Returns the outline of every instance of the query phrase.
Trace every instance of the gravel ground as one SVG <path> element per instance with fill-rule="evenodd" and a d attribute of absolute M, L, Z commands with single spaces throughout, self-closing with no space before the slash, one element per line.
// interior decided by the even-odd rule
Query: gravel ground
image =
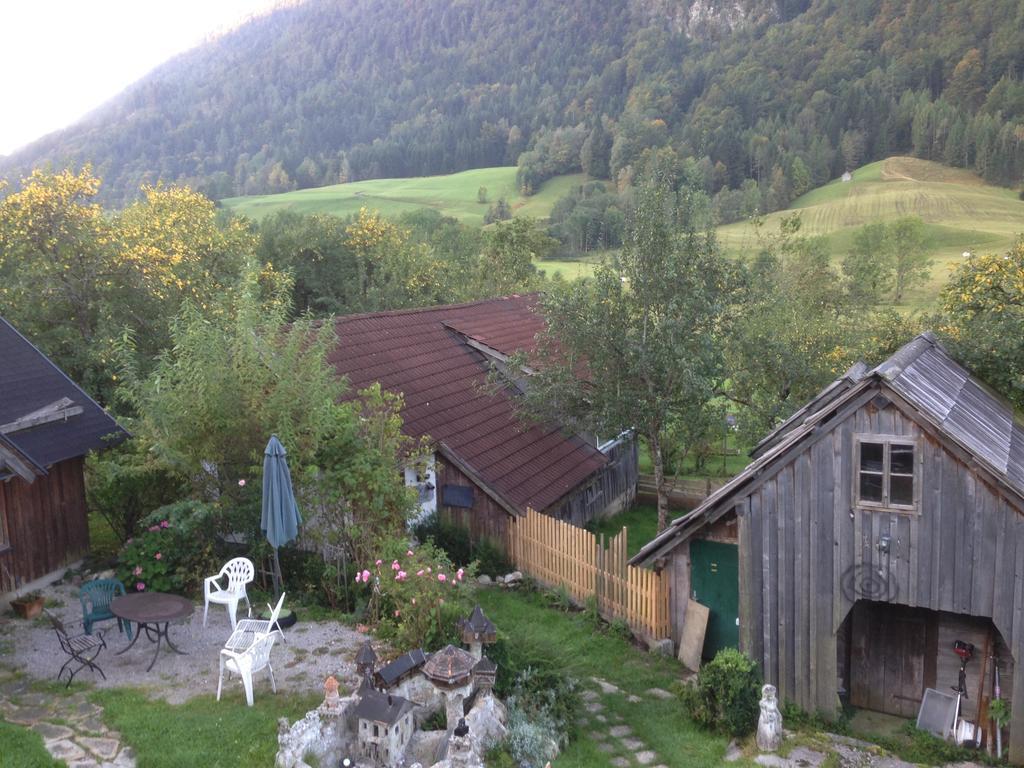
<path fill-rule="evenodd" d="M 101 688 L 127 686 L 145 688 L 154 696 L 176 705 L 198 695 L 217 693 L 219 651 L 231 632 L 225 606 L 211 605 L 207 628 L 202 627 L 203 606 L 200 602 L 189 621 L 170 627 L 170 638 L 186 655 L 173 654 L 164 644 L 151 672 L 145 671 L 154 655 L 154 645 L 144 636 L 124 655 L 114 655 L 129 644 L 127 638 L 119 632 L 115 620 L 99 623 L 108 646 L 96 660 L 107 678 L 84 669 L 75 679 L 90 682 Z M 285 642 L 278 639 L 273 648 L 271 659 L 278 691 L 319 692 L 327 675 L 334 675 L 344 686 L 353 687 L 358 683 L 353 658 L 367 636 L 335 621 L 303 622 L 300 611 L 298 624 L 284 630 Z M 53 630 L 44 617 L 28 621 L 7 616 L 0 617 L 0 663 L 38 679 L 52 679 L 65 659 Z M 81 623 L 81 610 L 77 589 L 65 584 L 44 589 L 45 596 L 61 604 L 49 610 L 64 621 Z M 244 693 L 239 678 L 225 676 L 224 696 L 244 700 Z M 257 674 L 255 696 L 269 690 L 269 678 Z"/>

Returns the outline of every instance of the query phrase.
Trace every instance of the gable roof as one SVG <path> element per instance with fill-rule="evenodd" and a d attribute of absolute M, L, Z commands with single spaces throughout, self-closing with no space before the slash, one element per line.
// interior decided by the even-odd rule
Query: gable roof
<path fill-rule="evenodd" d="M 364 692 L 354 711 L 354 716 L 357 718 L 391 725 L 395 723 L 407 712 L 415 706 L 412 702 L 400 696 L 389 694 L 374 690 Z"/>
<path fill-rule="evenodd" d="M 759 443 L 752 453 L 754 460 L 739 474 L 711 495 L 697 508 L 675 520 L 658 536 L 646 545 L 629 562 L 636 564 L 659 557 L 730 509 L 735 497 L 745 490 L 807 437 L 835 411 L 869 389 L 883 387 L 907 403 L 921 420 L 936 430 L 939 435 L 971 456 L 978 466 L 999 484 L 1024 500 L 1024 425 L 1017 418 L 1012 405 L 988 387 L 952 358 L 930 331 L 918 336 L 871 371 L 859 363 L 829 386 Z"/>
<path fill-rule="evenodd" d="M 46 474 L 46 468 L 56 463 L 116 444 L 128 436 L 127 432 L 76 384 L 7 321 L 0 316 L 0 432 L 0 477 L 18 474 L 30 482 L 32 477 Z M 18 468 L 18 463 L 28 463 L 32 471 L 29 476 Z M 24 417 L 39 413 L 48 415 L 31 419 Z"/>
<path fill-rule="evenodd" d="M 335 322 L 339 345 L 328 358 L 340 374 L 347 376 L 354 392 L 379 381 L 384 388 L 404 395 L 402 415 L 406 433 L 417 436 L 429 435 L 435 442 L 440 453 L 477 483 L 506 510 L 520 515 L 528 507 L 544 511 L 608 463 L 603 454 L 578 436 L 565 433 L 559 425 L 525 422 L 517 411 L 513 390 L 488 387 L 488 357 L 472 341 L 505 355 L 533 349 L 535 336 L 543 327 L 543 320 L 536 311 L 536 295 L 517 295 L 473 303 L 340 317 Z"/>

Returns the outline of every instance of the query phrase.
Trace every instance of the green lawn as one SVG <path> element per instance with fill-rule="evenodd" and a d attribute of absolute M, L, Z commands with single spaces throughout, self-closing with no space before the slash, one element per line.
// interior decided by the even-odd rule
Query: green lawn
<path fill-rule="evenodd" d="M 491 203 L 505 196 L 515 215 L 546 219 L 556 201 L 567 193 L 572 186 L 586 182 L 585 174 L 566 175 L 549 180 L 533 196 L 521 197 L 516 187 L 516 167 L 510 166 L 471 170 L 449 175 L 412 178 L 376 179 L 295 191 L 280 194 L 227 198 L 221 201 L 224 206 L 248 217 L 258 219 L 280 210 L 289 210 L 301 213 L 327 213 L 343 217 L 356 214 L 363 207 L 389 217 L 424 208 L 431 208 L 469 224 L 480 225 Z M 486 186 L 488 203 L 478 203 L 478 189 Z"/>
<path fill-rule="evenodd" d="M 490 589 L 479 591 L 479 602 L 488 616 L 500 630 L 518 642 L 523 642 L 533 651 L 554 660 L 572 675 L 591 686 L 590 677 L 600 677 L 618 686 L 624 693 L 603 696 L 606 715 L 618 715 L 648 747 L 656 751 L 661 763 L 680 768 L 697 768 L 721 765 L 728 739 L 699 730 L 685 715 L 677 699 L 656 699 L 645 693 L 650 688 L 669 690 L 683 669 L 675 660 L 646 653 L 619 637 L 594 631 L 581 614 L 563 613 L 544 606 L 539 596 Z M 578 737 L 556 761 L 559 768 L 591 768 L 610 765 L 615 755 L 600 752 L 589 734 L 608 727 L 593 720 L 579 729 Z M 642 703 L 630 703 L 626 697 L 630 694 L 641 697 Z M 737 766 L 750 765 L 742 760 Z"/>
<path fill-rule="evenodd" d="M 0 718 L 0 768 L 57 768 L 65 766 L 65 762 L 54 760 L 45 749 L 42 739 L 39 735 L 23 726 L 8 723 Z"/>
<path fill-rule="evenodd" d="M 628 510 L 613 517 L 602 519 L 592 529 L 597 534 L 604 534 L 606 538 L 610 538 L 620 533 L 623 527 L 628 528 L 627 539 L 627 553 L 631 557 L 637 553 L 643 546 L 654 538 L 657 533 L 657 507 L 650 505 L 637 504 Z M 670 510 L 670 518 L 680 515 L 679 510 Z"/>
<path fill-rule="evenodd" d="M 277 719 L 282 716 L 294 721 L 319 704 L 322 697 L 315 695 L 273 694 L 261 690 L 252 708 L 239 704 L 237 695 L 218 703 L 212 695 L 199 696 L 177 706 L 148 698 L 144 692 L 125 689 L 96 691 L 92 698 L 105 709 L 103 718 L 106 725 L 122 734 L 125 741 L 135 749 L 140 768 L 178 768 L 182 766 L 202 766 L 206 768 L 233 768 L 237 766 L 272 766 L 277 750 Z"/>
<path fill-rule="evenodd" d="M 805 234 L 827 236 L 837 266 L 851 246 L 854 231 L 864 224 L 907 216 L 918 216 L 925 221 L 927 246 L 934 261 L 931 280 L 907 293 L 902 309 L 926 309 L 932 307 L 940 290 L 966 250 L 985 253 L 1006 251 L 1024 229 L 1024 204 L 1013 190 L 986 184 L 972 172 L 914 158 L 893 157 L 858 168 L 850 182 L 833 181 L 793 201 L 788 210 L 765 216 L 765 232 L 774 232 L 781 217 L 800 212 Z M 726 251 L 735 255 L 750 254 L 758 245 L 751 223 L 742 222 L 719 227 L 719 238 Z"/>

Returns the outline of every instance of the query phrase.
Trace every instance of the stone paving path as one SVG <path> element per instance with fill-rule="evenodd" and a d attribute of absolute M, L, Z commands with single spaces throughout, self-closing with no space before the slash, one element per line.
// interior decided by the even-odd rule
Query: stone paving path
<path fill-rule="evenodd" d="M 47 750 L 56 759 L 64 760 L 69 768 L 135 768 L 136 764 L 132 747 L 123 744 L 119 733 L 110 730 L 101 722 L 102 708 L 88 701 L 85 693 L 77 692 L 66 695 L 32 691 L 27 682 L 0 667 L 0 715 L 4 720 L 30 728 L 40 735 Z"/>
<path fill-rule="evenodd" d="M 621 696 L 631 703 L 640 703 L 644 699 L 634 694 L 627 694 L 615 685 L 594 676 L 590 681 L 593 687 L 588 687 L 581 693 L 586 714 L 580 718 L 580 726 L 585 729 L 598 750 L 610 756 L 610 764 L 616 768 L 630 768 L 634 766 L 643 766 L 647 768 L 668 768 L 660 760 L 657 754 L 635 735 L 631 727 L 623 723 L 620 715 L 606 710 L 604 701 L 606 697 Z M 672 693 L 658 689 L 651 689 L 645 693 L 652 698 L 672 698 Z"/>

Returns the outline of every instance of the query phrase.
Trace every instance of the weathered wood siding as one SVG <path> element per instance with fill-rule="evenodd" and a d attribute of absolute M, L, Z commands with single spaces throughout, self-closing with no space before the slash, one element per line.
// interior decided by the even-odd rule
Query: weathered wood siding
<path fill-rule="evenodd" d="M 607 450 L 608 464 L 588 481 L 550 507 L 541 512 L 580 527 L 584 526 L 593 519 L 611 516 L 625 510 L 635 501 L 638 481 L 638 451 L 636 441 L 632 439 L 624 439 Z"/>
<path fill-rule="evenodd" d="M 440 458 L 437 472 L 439 515 L 441 519 L 461 526 L 469 530 L 472 541 L 477 542 L 483 539 L 489 539 L 502 549 L 506 549 L 509 512 L 496 502 L 468 477 L 457 468 Z M 448 506 L 445 502 L 443 490 L 445 485 L 469 486 L 473 488 L 473 508 Z"/>
<path fill-rule="evenodd" d="M 82 458 L 73 458 L 52 466 L 46 476 L 38 478 L 30 484 L 16 477 L 0 483 L 0 521 L 9 536 L 10 548 L 0 550 L 0 593 L 15 590 L 14 578 L 26 583 L 46 575 L 82 557 L 88 551 L 89 541 Z"/>
<path fill-rule="evenodd" d="M 856 600 L 863 599 L 992 619 L 1016 660 L 1024 653 L 1024 517 L 1018 501 L 997 488 L 952 447 L 946 447 L 927 427 L 919 426 L 909 405 L 871 401 L 871 393 L 854 401 L 785 460 L 768 469 L 764 477 L 736 505 L 740 537 L 741 647 L 761 663 L 766 680 L 777 684 L 781 696 L 812 712 L 835 713 L 837 706 L 837 632 Z M 858 509 L 853 504 L 854 434 L 896 435 L 918 441 L 920 512 L 908 514 Z M 1024 760 L 1024 707 L 1014 707 L 1010 745 L 1014 761 Z M 1012 688 L 1020 688 L 1024 664 L 1014 666 Z M 882 552 L 877 545 L 883 535 L 890 536 L 889 552 Z"/>

